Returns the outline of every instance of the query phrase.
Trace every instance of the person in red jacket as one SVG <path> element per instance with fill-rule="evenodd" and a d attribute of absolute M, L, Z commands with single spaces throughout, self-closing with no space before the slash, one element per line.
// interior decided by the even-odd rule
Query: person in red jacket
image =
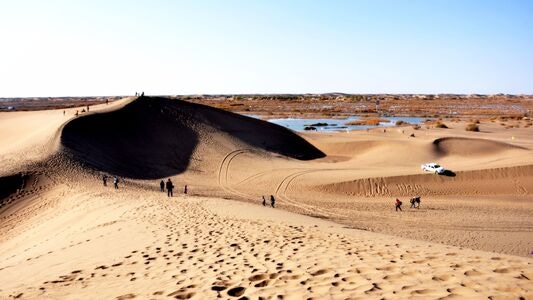
<path fill-rule="evenodd" d="M 397 197 L 396 199 L 395 208 L 397 212 L 398 210 L 402 211 L 401 207 L 402 203 Z"/>

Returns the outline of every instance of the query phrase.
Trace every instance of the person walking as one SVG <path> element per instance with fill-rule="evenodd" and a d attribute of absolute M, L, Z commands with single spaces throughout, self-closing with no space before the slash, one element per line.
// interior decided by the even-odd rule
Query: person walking
<path fill-rule="evenodd" d="M 270 196 L 271 206 L 273 208 L 275 208 L 275 199 L 273 195 Z"/>
<path fill-rule="evenodd" d="M 264 196 L 262 196 L 262 201 L 263 199 L 262 204 L 264 206 L 266 206 L 266 200 Z"/>
<path fill-rule="evenodd" d="M 166 183 L 167 195 L 169 197 L 173 197 L 173 190 L 174 186 L 170 178 L 169 178 Z"/>
<path fill-rule="evenodd" d="M 117 176 L 114 176 L 113 181 L 115 190 L 116 189 L 118 189 L 118 186 L 119 180 Z"/>
<path fill-rule="evenodd" d="M 107 186 L 107 180 L 108 176 L 104 174 L 102 178 L 103 182 L 103 185 L 106 186 Z"/>
<path fill-rule="evenodd" d="M 163 180 L 161 180 L 160 183 L 160 191 L 163 192 L 164 192 L 165 186 L 165 184 Z"/>
<path fill-rule="evenodd" d="M 402 203 L 402 201 L 400 201 L 397 197 L 396 199 L 395 206 L 395 210 L 398 211 L 398 210 L 402 211 L 401 207 Z"/>
<path fill-rule="evenodd" d="M 188 192 L 188 187 L 186 184 L 184 187 L 184 194 L 187 194 Z"/>

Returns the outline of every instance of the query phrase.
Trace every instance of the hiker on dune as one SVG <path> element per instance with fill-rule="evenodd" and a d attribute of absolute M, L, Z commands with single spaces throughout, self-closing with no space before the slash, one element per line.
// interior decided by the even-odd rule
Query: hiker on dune
<path fill-rule="evenodd" d="M 169 178 L 166 183 L 167 192 L 167 196 L 169 197 L 173 197 L 173 190 L 174 186 L 170 178 Z"/>

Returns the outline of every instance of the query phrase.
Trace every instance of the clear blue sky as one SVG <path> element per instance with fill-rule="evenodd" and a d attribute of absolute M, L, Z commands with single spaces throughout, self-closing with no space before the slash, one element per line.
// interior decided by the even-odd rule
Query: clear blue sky
<path fill-rule="evenodd" d="M 297 1 L 238 1 L 234 0 L 218 1 L 116 1 L 110 0 L 74 1 L 24 1 L 0 0 L 0 97 L 84 95 L 123 95 L 143 91 L 148 94 L 345 92 L 350 93 L 520 93 L 533 94 L 533 1 L 506 0 L 496 1 L 457 0 L 425 1 L 409 0 Z"/>

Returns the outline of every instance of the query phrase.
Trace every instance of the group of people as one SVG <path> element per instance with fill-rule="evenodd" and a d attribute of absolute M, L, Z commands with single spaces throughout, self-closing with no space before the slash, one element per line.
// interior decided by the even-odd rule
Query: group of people
<path fill-rule="evenodd" d="M 166 191 L 165 190 L 166 187 L 168 197 L 173 197 L 173 193 L 174 185 L 170 178 L 169 178 L 166 183 L 162 179 L 160 182 L 160 191 L 162 192 Z M 186 184 L 184 187 L 184 194 L 187 194 L 188 192 L 188 187 Z"/>
<path fill-rule="evenodd" d="M 115 189 L 118 189 L 119 178 L 117 176 L 113 176 L 113 184 Z M 107 183 L 108 177 L 105 173 L 102 178 L 103 182 L 103 185 L 106 186 L 107 186 Z"/>
<path fill-rule="evenodd" d="M 417 196 L 410 199 L 410 204 L 411 204 L 410 208 L 415 208 L 419 209 L 421 201 L 420 196 Z M 401 201 L 397 198 L 396 197 L 395 206 L 395 210 L 398 211 L 402 211 L 401 207 L 402 205 L 402 201 Z"/>
<path fill-rule="evenodd" d="M 165 183 L 163 179 L 160 182 L 160 192 L 164 192 L 166 187 L 167 193 L 167 197 L 173 197 L 173 193 L 174 185 L 170 178 Z M 420 208 L 421 198 L 417 196 L 410 199 L 410 204 L 411 204 L 410 208 Z M 402 211 L 402 201 L 396 198 L 395 205 L 395 211 Z M 113 184 L 115 189 L 118 189 L 119 178 L 117 176 L 113 176 Z M 274 195 L 270 195 L 270 206 L 275 209 L 275 204 L 276 200 Z M 107 184 L 108 176 L 104 174 L 102 178 L 104 187 L 108 185 Z M 267 207 L 267 199 L 262 195 L 262 205 Z M 186 194 L 188 193 L 188 186 L 185 184 L 183 193 Z"/>
<path fill-rule="evenodd" d="M 275 201 L 276 201 L 273 195 L 270 195 L 270 206 L 273 208 L 275 208 Z M 263 206 L 267 206 L 266 200 L 265 196 L 262 196 L 262 204 Z"/>

